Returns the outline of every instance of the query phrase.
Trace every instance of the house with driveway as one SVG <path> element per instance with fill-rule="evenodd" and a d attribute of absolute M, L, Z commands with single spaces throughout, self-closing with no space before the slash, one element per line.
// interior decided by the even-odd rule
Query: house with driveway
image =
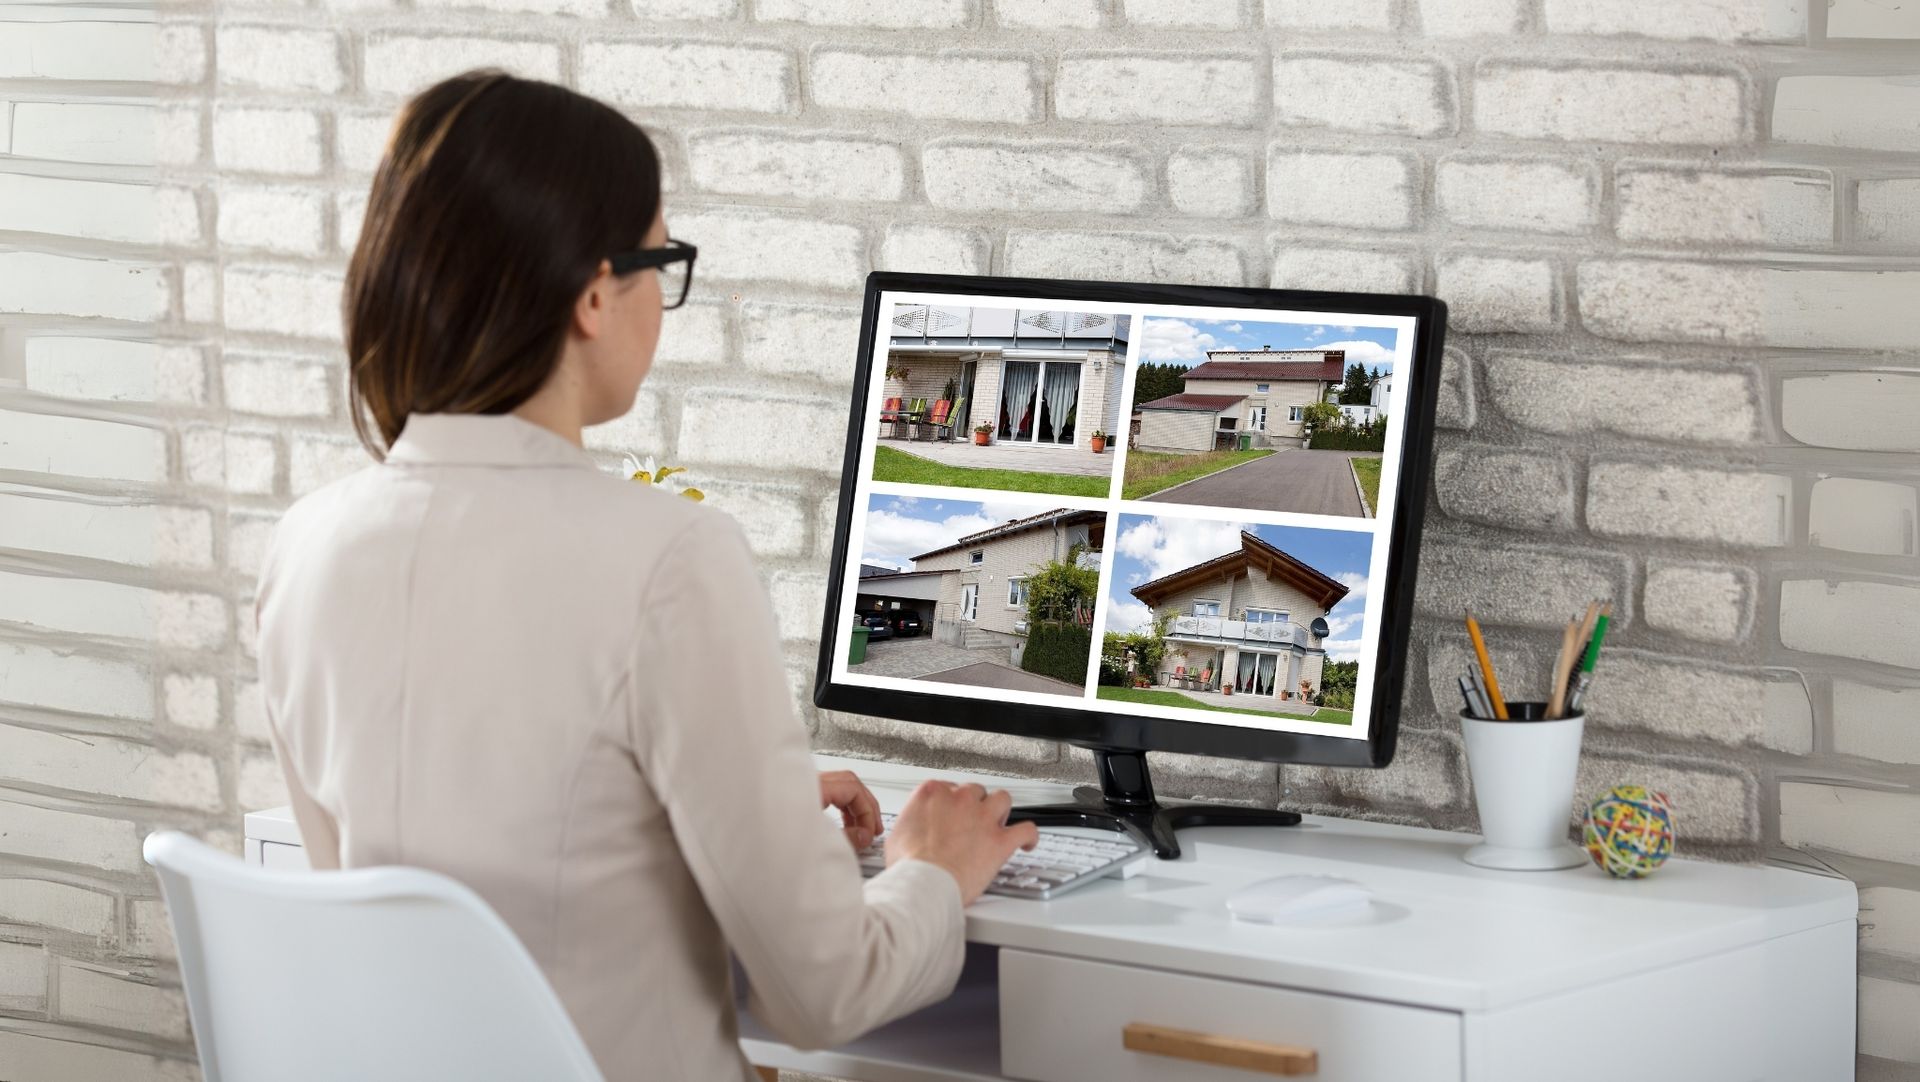
<path fill-rule="evenodd" d="M 1025 580 L 1047 564 L 1067 557 L 1079 545 L 1084 565 L 1097 567 L 1104 543 L 1106 517 L 1103 512 L 1057 509 L 1018 519 L 962 537 L 951 544 L 914 557 L 913 575 L 938 574 L 939 580 L 932 627 L 935 639 L 949 645 L 977 648 L 1022 645 L 1027 631 Z"/>
<path fill-rule="evenodd" d="M 1161 672 L 1151 675 L 1154 682 L 1211 704 L 1308 713 L 1307 701 L 1320 691 L 1328 629 L 1327 614 L 1350 592 L 1347 586 L 1250 533 L 1242 530 L 1238 549 L 1134 587 L 1130 593 L 1152 610 L 1156 621 L 1163 615 L 1170 617 Z"/>
<path fill-rule="evenodd" d="M 1182 393 L 1141 404 L 1135 446 L 1144 451 L 1195 452 L 1236 447 L 1244 433 L 1251 448 L 1305 447 L 1304 411 L 1307 406 L 1327 400 L 1329 392 L 1344 380 L 1346 357 L 1344 350 L 1264 350 L 1256 351 L 1207 351 L 1207 360 L 1187 370 Z"/>

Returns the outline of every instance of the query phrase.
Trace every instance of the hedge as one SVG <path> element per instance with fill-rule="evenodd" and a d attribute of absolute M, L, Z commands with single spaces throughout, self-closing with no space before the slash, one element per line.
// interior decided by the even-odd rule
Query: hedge
<path fill-rule="evenodd" d="M 1333 427 L 1322 428 L 1313 433 L 1310 442 L 1311 449 L 1324 449 L 1366 451 L 1384 451 L 1386 424 L 1378 424 L 1373 426 L 1349 428 Z"/>
<path fill-rule="evenodd" d="M 1030 625 L 1020 665 L 1024 670 L 1062 680 L 1077 685 L 1084 685 L 1092 642 L 1091 629 L 1068 624 L 1034 622 Z"/>

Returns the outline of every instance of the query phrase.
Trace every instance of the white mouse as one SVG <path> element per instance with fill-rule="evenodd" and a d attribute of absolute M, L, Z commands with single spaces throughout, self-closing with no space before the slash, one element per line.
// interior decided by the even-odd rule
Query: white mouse
<path fill-rule="evenodd" d="M 1228 897 L 1226 904 L 1234 918 L 1263 923 L 1283 923 L 1314 921 L 1354 914 L 1365 910 L 1370 903 L 1371 894 L 1366 888 L 1351 880 L 1321 875 L 1287 875 L 1250 884 Z"/>

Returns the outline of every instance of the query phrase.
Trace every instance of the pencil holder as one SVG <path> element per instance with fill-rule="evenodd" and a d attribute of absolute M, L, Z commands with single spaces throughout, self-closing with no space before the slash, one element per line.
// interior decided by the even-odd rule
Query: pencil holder
<path fill-rule="evenodd" d="M 1545 720 L 1545 702 L 1508 702 L 1509 720 L 1487 720 L 1462 713 L 1461 722 L 1484 843 L 1469 850 L 1462 859 L 1476 866 L 1495 869 L 1543 871 L 1575 867 L 1587 862 L 1586 854 L 1567 840 L 1585 716 L 1577 712 L 1560 719 Z"/>

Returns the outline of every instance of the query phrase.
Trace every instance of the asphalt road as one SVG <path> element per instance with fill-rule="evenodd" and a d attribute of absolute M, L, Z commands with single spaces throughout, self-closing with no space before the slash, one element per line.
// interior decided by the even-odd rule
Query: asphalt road
<path fill-rule="evenodd" d="M 1278 452 L 1144 497 L 1146 501 L 1204 505 L 1363 518 L 1365 513 L 1347 460 L 1356 457 L 1379 457 L 1377 453 L 1328 450 L 1294 450 Z"/>

